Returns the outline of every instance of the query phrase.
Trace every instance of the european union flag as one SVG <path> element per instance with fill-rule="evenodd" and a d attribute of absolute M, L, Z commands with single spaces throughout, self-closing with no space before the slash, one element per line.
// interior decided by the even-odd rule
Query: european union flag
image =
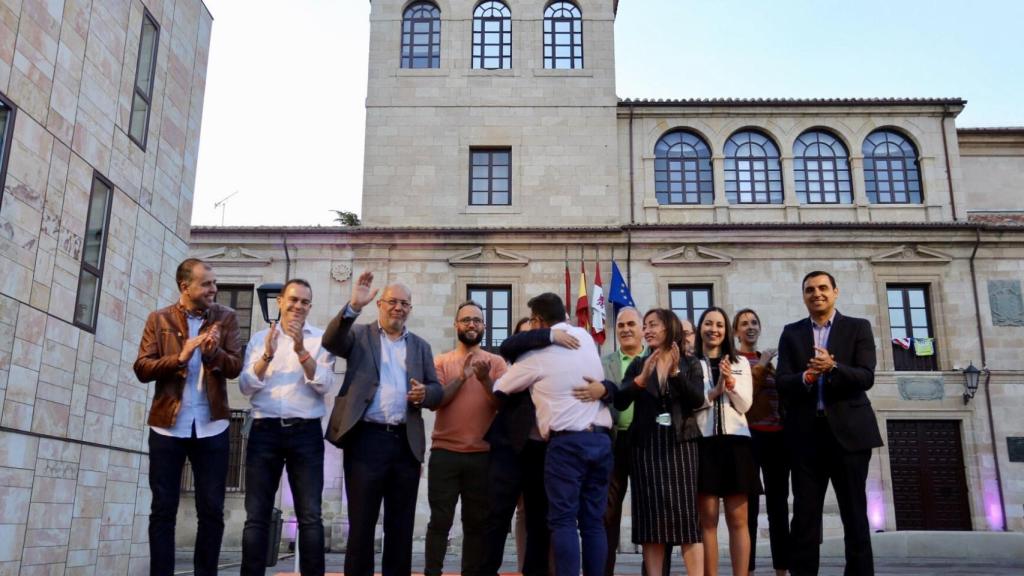
<path fill-rule="evenodd" d="M 613 303 L 614 309 L 617 315 L 620 308 L 627 306 L 636 307 L 628 287 L 616 263 L 612 262 L 612 278 L 608 300 Z"/>

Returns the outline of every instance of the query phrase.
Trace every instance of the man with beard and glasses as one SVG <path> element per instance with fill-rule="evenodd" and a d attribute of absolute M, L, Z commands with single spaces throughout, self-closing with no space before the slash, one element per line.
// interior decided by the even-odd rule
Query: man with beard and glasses
<path fill-rule="evenodd" d="M 479 575 L 485 551 L 484 535 L 489 506 L 487 480 L 488 476 L 489 444 L 483 439 L 495 416 L 497 404 L 492 391 L 493 383 L 507 371 L 506 363 L 500 356 L 486 352 L 479 347 L 486 328 L 481 307 L 471 300 L 459 305 L 454 323 L 458 340 L 455 349 L 437 356 L 433 363 L 444 392 L 441 402 L 437 408 L 428 468 L 428 497 L 431 513 L 426 536 L 424 573 L 428 576 L 441 575 L 450 530 L 452 525 L 457 501 L 462 498 L 463 548 L 461 574 L 469 576 Z"/>

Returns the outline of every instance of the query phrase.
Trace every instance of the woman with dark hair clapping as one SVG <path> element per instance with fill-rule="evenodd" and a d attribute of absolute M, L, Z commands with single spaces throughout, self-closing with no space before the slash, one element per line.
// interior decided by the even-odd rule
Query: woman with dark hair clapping
<path fill-rule="evenodd" d="M 693 411 L 705 403 L 701 369 L 696 359 L 683 353 L 684 348 L 682 324 L 671 310 L 653 308 L 643 317 L 643 333 L 649 353 L 634 360 L 624 375 L 622 390 L 616 395 L 615 404 L 620 411 L 634 405 L 634 413 L 630 443 L 632 486 L 632 541 L 642 545 L 645 573 L 655 575 L 662 574 L 666 545 L 681 545 L 687 572 L 690 576 L 698 576 L 703 572 L 700 528 L 696 504 L 698 453 L 695 439 L 701 435 Z"/>
<path fill-rule="evenodd" d="M 726 521 L 729 532 L 731 565 L 734 576 L 746 576 L 751 551 L 747 522 L 748 494 L 760 492 L 760 483 L 756 473 L 745 414 L 752 404 L 751 368 L 747 359 L 736 353 L 728 317 L 722 308 L 711 307 L 702 314 L 697 326 L 696 349 L 702 369 L 706 402 L 698 417 L 703 436 L 699 442 L 698 506 L 703 536 L 706 575 L 717 575 L 719 501 L 724 499 Z"/>

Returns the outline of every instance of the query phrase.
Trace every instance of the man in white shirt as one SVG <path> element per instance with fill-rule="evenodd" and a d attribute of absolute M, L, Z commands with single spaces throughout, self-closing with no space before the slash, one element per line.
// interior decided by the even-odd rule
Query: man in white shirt
<path fill-rule="evenodd" d="M 243 533 L 241 574 L 262 576 L 265 572 L 269 529 L 274 502 L 283 469 L 287 468 L 297 518 L 300 569 L 302 576 L 323 575 L 325 571 L 324 531 L 321 512 L 323 485 L 324 446 L 321 420 L 325 413 L 324 396 L 332 386 L 334 356 L 321 347 L 322 330 L 306 322 L 312 303 L 312 288 L 304 279 L 289 279 L 278 299 L 281 321 L 256 333 L 248 344 L 240 384 L 241 392 L 251 399 L 253 420 L 246 453 L 246 520 Z"/>
<path fill-rule="evenodd" d="M 529 388 L 536 410 L 538 427 L 542 436 L 549 440 L 545 464 L 545 485 L 548 497 L 548 519 L 555 553 L 556 575 L 561 576 L 577 576 L 580 571 L 580 543 L 582 539 L 583 573 L 594 575 L 603 573 L 607 550 L 607 545 L 603 517 L 607 502 L 608 485 L 612 462 L 610 431 L 612 420 L 608 408 L 602 403 L 577 399 L 573 389 L 587 383 L 588 379 L 601 381 L 604 373 L 597 347 L 587 331 L 565 323 L 565 308 L 560 298 L 551 292 L 531 298 L 528 304 L 531 310 L 531 327 L 566 331 L 580 341 L 579 349 L 550 346 L 524 354 L 494 386 L 495 393 L 509 394 Z"/>

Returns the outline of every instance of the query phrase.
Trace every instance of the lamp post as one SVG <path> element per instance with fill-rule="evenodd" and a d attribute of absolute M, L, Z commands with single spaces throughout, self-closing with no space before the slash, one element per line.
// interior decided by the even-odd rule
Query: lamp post
<path fill-rule="evenodd" d="M 964 377 L 965 391 L 963 395 L 964 405 L 968 404 L 970 400 L 974 397 L 979 385 L 979 381 L 982 371 L 973 365 L 972 361 L 968 367 L 962 370 Z"/>
<path fill-rule="evenodd" d="M 280 318 L 280 309 L 278 308 L 276 299 L 282 293 L 284 285 L 277 282 L 263 283 L 256 289 L 263 317 L 268 326 L 272 320 L 271 316 L 274 315 L 273 321 L 278 321 Z"/>

